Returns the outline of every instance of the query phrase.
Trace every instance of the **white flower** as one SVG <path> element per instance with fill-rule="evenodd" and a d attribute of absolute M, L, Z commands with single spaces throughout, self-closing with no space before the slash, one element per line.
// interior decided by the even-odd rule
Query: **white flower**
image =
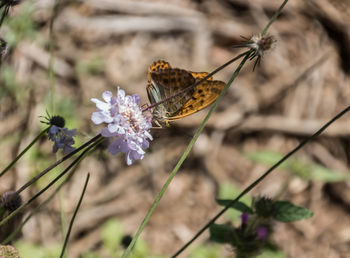
<path fill-rule="evenodd" d="M 126 154 L 126 161 L 129 166 L 136 160 L 143 159 L 145 152 L 144 150 L 150 146 L 148 141 L 153 139 L 149 131 L 152 126 L 151 121 L 151 117 L 148 112 L 144 115 L 139 105 L 140 101 L 140 97 L 136 94 L 130 96 L 125 94 L 125 92 L 118 87 L 117 96 L 113 97 L 112 93 L 108 91 L 104 92 L 102 95 L 104 102 L 94 98 L 90 100 L 95 103 L 98 111 L 92 114 L 91 120 L 96 124 L 106 123 L 108 127 L 102 128 L 101 135 L 105 137 L 112 137 L 117 136 L 117 139 L 111 143 L 108 150 L 111 154 L 115 154 L 122 152 Z"/>

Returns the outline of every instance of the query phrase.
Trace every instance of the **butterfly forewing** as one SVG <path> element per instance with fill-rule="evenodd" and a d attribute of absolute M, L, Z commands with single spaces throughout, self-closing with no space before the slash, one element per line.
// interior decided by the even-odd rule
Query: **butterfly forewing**
<path fill-rule="evenodd" d="M 169 118 L 169 120 L 174 120 L 191 115 L 205 108 L 214 102 L 220 94 L 224 88 L 226 84 L 224 82 L 215 80 L 213 81 L 205 81 L 197 86 L 195 91 L 192 95 L 191 99 L 188 100 L 183 106 L 173 117 Z"/>
<path fill-rule="evenodd" d="M 202 79 L 208 75 L 208 73 L 206 72 L 194 72 L 190 71 L 191 75 L 197 80 L 195 81 L 200 81 L 198 80 Z M 212 75 L 211 77 L 209 77 L 205 80 L 213 80 L 213 79 Z"/>
<path fill-rule="evenodd" d="M 181 91 L 194 84 L 195 80 L 191 74 L 185 70 L 174 68 L 176 69 L 168 68 L 163 70 L 151 73 L 151 82 L 154 89 L 163 99 L 173 96 Z M 160 105 L 164 105 L 169 113 L 170 116 L 180 110 L 184 104 L 190 99 L 195 89 L 191 89 L 186 91 L 179 95 L 168 100 Z"/>
<path fill-rule="evenodd" d="M 147 92 L 149 100 L 150 100 L 151 104 L 153 104 L 160 101 L 162 96 L 160 96 L 159 91 L 156 87 L 152 86 L 151 77 L 151 73 L 154 72 L 162 70 L 166 68 L 171 68 L 170 64 L 167 62 L 163 60 L 159 60 L 154 62 L 149 66 L 147 77 L 148 77 Z"/>

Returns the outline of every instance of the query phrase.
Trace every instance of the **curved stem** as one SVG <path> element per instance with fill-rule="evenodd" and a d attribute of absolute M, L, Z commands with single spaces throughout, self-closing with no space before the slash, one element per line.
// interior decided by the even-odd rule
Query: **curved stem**
<path fill-rule="evenodd" d="M 269 28 L 272 24 L 272 23 L 276 21 L 276 20 L 280 14 L 285 5 L 287 4 L 288 0 L 284 0 L 284 1 L 277 11 L 275 13 L 271 19 L 270 19 L 268 23 L 265 27 L 261 33 L 262 36 L 266 34 Z"/>

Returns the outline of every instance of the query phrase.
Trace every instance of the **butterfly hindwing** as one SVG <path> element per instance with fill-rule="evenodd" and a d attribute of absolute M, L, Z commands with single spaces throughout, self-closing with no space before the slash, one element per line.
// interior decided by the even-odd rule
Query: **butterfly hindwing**
<path fill-rule="evenodd" d="M 213 103 L 217 98 L 220 94 L 224 88 L 226 84 L 221 81 L 213 80 L 215 81 L 205 81 L 197 86 L 194 93 L 193 93 L 191 98 L 185 103 L 179 112 L 168 120 L 174 120 L 191 115 L 205 108 Z"/>

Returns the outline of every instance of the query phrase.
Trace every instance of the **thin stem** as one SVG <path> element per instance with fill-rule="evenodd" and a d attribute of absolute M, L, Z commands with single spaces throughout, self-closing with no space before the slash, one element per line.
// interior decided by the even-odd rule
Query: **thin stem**
<path fill-rule="evenodd" d="M 233 58 L 210 73 L 206 76 L 204 77 L 200 80 L 196 82 L 192 85 L 188 87 L 173 95 L 163 99 L 156 103 L 150 105 L 143 109 L 142 112 L 149 110 L 154 107 L 163 103 L 182 94 L 187 91 L 195 87 L 203 82 L 221 70 L 235 61 L 246 55 L 249 51 L 249 50 Z"/>
<path fill-rule="evenodd" d="M 60 174 L 54 179 L 45 187 L 30 199 L 25 203 L 23 204 L 18 208 L 1 221 L 0 222 L 0 227 L 10 220 L 12 218 L 18 213 L 20 212 L 26 207 L 34 200 L 38 197 L 48 189 L 55 183 L 64 175 L 76 164 L 80 161 L 80 160 L 85 154 L 87 152 L 92 148 L 98 145 L 102 140 L 101 138 L 100 140 L 96 142 L 92 145 L 87 148 Z"/>
<path fill-rule="evenodd" d="M 39 204 L 39 206 L 34 209 L 23 221 L 3 242 L 1 244 L 5 245 L 11 242 L 14 237 L 19 233 L 22 228 L 29 220 L 34 215 L 41 210 L 41 208 L 45 206 L 48 202 L 50 202 L 53 198 L 65 184 L 69 181 L 76 171 L 79 164 L 83 159 L 84 157 L 88 155 L 88 152 L 84 152 L 84 156 L 80 155 L 79 159 L 74 168 L 74 169 L 60 184 L 50 195 L 46 200 Z M 99 143 L 99 142 L 95 144 L 94 145 L 94 146 L 89 147 L 89 151 L 95 151 L 91 148 L 96 148 L 96 147 Z"/>
<path fill-rule="evenodd" d="M 266 34 L 269 28 L 276 20 L 282 11 L 282 10 L 286 4 L 287 4 L 288 0 L 284 0 L 284 1 L 277 11 L 275 13 L 271 19 L 270 19 L 268 23 L 265 27 L 261 33 L 262 36 Z"/>
<path fill-rule="evenodd" d="M 61 234 L 63 235 L 67 234 L 66 233 L 65 229 L 66 231 L 67 220 L 66 211 L 65 211 L 63 202 L 64 196 L 64 191 L 61 190 L 59 193 L 58 197 L 59 201 L 60 213 L 60 218 Z"/>
<path fill-rule="evenodd" d="M 268 171 L 260 178 L 239 195 L 236 199 L 232 201 L 216 216 L 205 225 L 197 234 L 178 251 L 171 257 L 175 257 L 177 256 L 184 250 L 196 239 L 211 225 L 229 208 L 234 204 L 244 195 L 248 192 L 254 187 L 262 180 L 276 167 L 280 164 L 280 163 L 276 163 L 276 165 L 272 167 L 271 171 Z M 265 27 L 262 32 L 261 35 L 265 35 L 270 27 L 280 14 L 285 5 L 287 4 L 288 0 L 284 0 L 284 1 L 266 26 Z M 245 57 L 254 57 L 254 56 L 253 52 L 251 52 Z M 294 153 L 293 151 L 290 155 L 287 154 L 281 163 L 286 159 Z M 314 137 L 315 137 L 320 133 L 323 131 L 319 131 L 321 132 L 316 133 Z M 313 139 L 311 135 L 309 140 Z M 298 147 L 295 151 L 299 150 L 299 148 Z M 305 144 L 308 142 L 306 140 Z"/>
<path fill-rule="evenodd" d="M 49 127 L 40 132 L 38 136 L 21 152 L 5 169 L 4 168 L 0 174 L 0 177 L 4 175 L 21 157 L 32 147 L 32 145 L 40 139 L 40 137 L 48 131 Z"/>
<path fill-rule="evenodd" d="M 86 190 L 90 175 L 90 173 L 88 173 L 80 198 L 76 208 L 74 212 L 71 220 L 69 226 L 64 243 L 61 253 L 60 258 L 62 258 L 65 252 L 66 247 L 68 242 L 72 227 L 76 216 L 81 204 L 83 198 Z"/>
<path fill-rule="evenodd" d="M 50 94 L 51 110 L 54 111 L 55 106 L 54 108 L 55 102 L 54 103 L 55 88 L 55 84 L 54 63 L 54 58 L 55 60 L 54 53 L 54 47 L 55 47 L 54 43 L 55 41 L 53 29 L 55 19 L 58 13 L 59 0 L 55 0 L 52 12 L 49 23 L 49 50 L 50 54 L 48 71 L 49 73 L 50 90 Z"/>
<path fill-rule="evenodd" d="M 251 190 L 258 184 L 268 175 L 281 164 L 291 156 L 303 147 L 308 143 L 319 135 L 328 127 L 346 113 L 350 110 L 350 106 L 349 106 L 343 110 L 334 117 L 323 126 L 315 133 L 311 136 L 304 140 L 296 147 L 266 171 L 266 172 L 250 185 L 228 204 L 212 219 L 188 242 L 178 251 L 171 257 L 176 257 L 184 250 L 195 240 L 207 229 L 224 213 L 231 207 L 238 202 L 241 197 L 242 197 Z"/>
<path fill-rule="evenodd" d="M 205 126 L 208 120 L 214 111 L 215 111 L 216 107 L 223 97 L 232 83 L 239 73 L 244 64 L 248 59 L 252 51 L 247 51 L 246 55 L 237 68 L 229 81 L 211 108 L 203 121 L 201 125 L 197 130 L 194 136 L 181 157 L 177 164 L 169 176 L 166 182 L 157 196 L 149 211 L 140 226 L 132 241 L 121 258 L 125 258 L 129 256 L 138 238 L 146 225 L 167 188 L 170 183 L 176 174 L 187 157 L 192 148 Z"/>
<path fill-rule="evenodd" d="M 100 139 L 101 137 L 101 135 L 99 134 L 93 138 L 75 150 L 71 152 L 56 162 L 50 166 L 34 177 L 30 180 L 24 185 L 19 189 L 15 192 L 18 194 L 19 194 L 29 186 L 32 184 L 48 172 L 61 163 L 68 159 L 75 154 L 81 150 L 88 146 L 92 143 Z"/>

